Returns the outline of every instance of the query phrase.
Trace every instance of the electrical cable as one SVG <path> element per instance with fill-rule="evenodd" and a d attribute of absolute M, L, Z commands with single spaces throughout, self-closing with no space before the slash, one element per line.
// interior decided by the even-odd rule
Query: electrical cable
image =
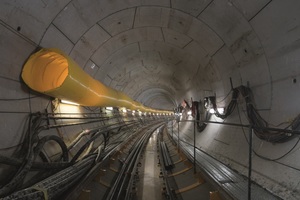
<path fill-rule="evenodd" d="M 240 94 L 244 99 L 246 104 L 247 116 L 248 120 L 254 131 L 257 137 L 263 140 L 274 143 L 280 143 L 288 141 L 293 138 L 294 134 L 288 134 L 284 132 L 280 131 L 269 130 L 269 126 L 268 122 L 264 119 L 262 117 L 258 112 L 254 104 L 252 92 L 250 88 L 244 86 L 240 86 L 232 89 L 232 98 L 229 104 L 224 111 L 224 114 L 220 114 L 217 108 L 216 98 L 215 96 L 207 97 L 206 101 L 210 102 L 214 110 L 217 117 L 224 119 L 230 115 L 235 109 L 237 105 L 237 99 Z M 295 118 L 293 122 L 283 130 L 288 130 L 286 129 L 292 127 L 292 130 L 300 129 L 300 115 Z"/>
<path fill-rule="evenodd" d="M 68 150 L 66 145 L 62 139 L 58 136 L 54 135 L 47 135 L 49 136 L 45 136 L 41 139 L 40 139 L 38 143 L 34 149 L 36 154 L 38 155 L 39 153 L 42 149 L 46 142 L 50 141 L 50 140 L 54 141 L 58 144 L 59 144 L 60 147 L 62 151 L 62 160 L 66 162 L 68 162 L 69 158 L 68 157 Z"/>
<path fill-rule="evenodd" d="M 226 100 L 232 92 L 234 90 L 230 90 L 223 99 L 215 103 L 217 103 L 217 104 L 222 102 Z"/>
<path fill-rule="evenodd" d="M 42 200 L 46 198 L 51 199 L 57 199 L 60 194 L 64 191 L 69 188 L 73 185 L 83 176 L 85 172 L 89 170 L 93 163 L 94 163 L 95 155 L 93 155 L 84 159 L 80 162 L 75 163 L 74 165 L 67 168 L 51 176 L 36 184 L 32 187 L 21 190 L 14 193 L 2 199 L 5 200 L 16 200 L 21 198 L 24 199 L 40 199 Z"/>
<path fill-rule="evenodd" d="M 39 132 L 43 129 L 40 125 L 42 121 L 40 115 L 38 115 L 34 119 L 32 114 L 29 117 L 28 129 L 25 140 L 22 146 L 21 151 L 22 152 L 27 152 L 26 154 L 22 153 L 24 156 L 23 161 L 21 165 L 10 181 L 0 188 L 0 197 L 2 197 L 10 193 L 21 185 L 23 180 L 31 168 L 34 161 L 36 157 L 40 152 L 43 146 L 47 141 L 52 140 L 56 141 L 61 147 L 63 152 L 63 160 L 68 161 L 68 155 L 67 148 L 64 143 L 61 139 L 60 137 L 52 135 L 50 136 L 46 136 L 40 140 L 39 141 L 37 136 Z M 36 144 L 36 146 L 33 145 Z"/>
<path fill-rule="evenodd" d="M 277 161 L 285 157 L 286 156 L 295 149 L 298 144 L 300 140 L 300 136 L 299 138 L 296 142 L 291 149 L 282 155 L 276 158 L 270 158 L 263 156 L 259 154 L 253 149 L 252 150 L 253 153 L 260 158 L 268 161 Z M 249 144 L 247 145 L 250 145 L 244 129 L 244 127 L 242 127 L 243 134 L 247 143 Z M 242 122 L 240 112 L 239 106 L 237 106 L 238 114 L 240 122 L 241 124 Z M 279 164 L 283 164 L 284 163 L 278 162 Z M 300 169 L 294 168 L 296 169 L 300 171 Z M 291 167 L 292 169 L 292 166 L 288 166 Z"/>
<path fill-rule="evenodd" d="M 105 134 L 108 131 L 113 130 L 118 128 L 120 127 L 114 127 L 109 129 L 108 130 L 106 126 L 104 130 L 99 130 L 95 133 L 94 134 L 85 144 L 81 146 L 81 147 L 73 157 L 71 161 L 71 163 L 74 163 L 79 157 L 92 141 L 93 141 L 101 135 Z"/>
<path fill-rule="evenodd" d="M 32 96 L 34 97 L 30 97 L 18 98 L 4 98 L 6 99 L 0 98 L 0 101 L 19 101 L 33 99 L 41 96 Z"/>
<path fill-rule="evenodd" d="M 71 164 L 68 162 L 52 162 L 48 163 L 42 162 L 33 162 L 32 165 L 31 169 L 34 170 L 42 170 L 55 169 L 59 169 L 64 168 L 69 166 Z M 0 155 L 0 163 L 3 164 L 12 166 L 19 167 L 22 165 L 22 161 L 18 159 L 12 157 L 8 157 Z"/>
<path fill-rule="evenodd" d="M 91 132 L 92 136 L 90 140 L 84 145 L 82 147 L 73 158 L 71 162 L 72 163 L 68 162 L 68 149 L 63 141 L 60 137 L 53 135 L 46 136 L 40 139 L 38 138 L 38 134 L 42 131 L 48 127 L 43 124 L 47 121 L 43 116 L 45 115 L 49 115 L 49 113 L 33 113 L 29 115 L 28 123 L 28 127 L 26 132 L 24 141 L 22 143 L 18 156 L 12 159 L 7 159 L 0 156 L 0 163 L 2 159 L 2 161 L 7 164 L 17 166 L 18 170 L 10 181 L 0 189 L 0 196 L 2 197 L 10 193 L 21 186 L 24 179 L 27 173 L 31 170 L 39 169 L 38 170 L 48 169 L 47 174 L 43 174 L 46 176 L 53 174 L 55 171 L 60 170 L 69 166 L 77 159 L 76 157 L 80 156 L 86 145 L 87 145 L 94 141 L 101 133 L 95 132 Z M 61 147 L 62 151 L 62 161 L 55 163 L 38 163 L 34 162 L 35 158 L 39 155 L 45 143 L 50 140 L 54 140 Z M 104 131 L 102 130 L 105 143 L 103 149 L 106 148 L 109 138 L 111 138 L 111 134 L 104 134 L 108 131 L 118 129 L 116 134 L 118 134 L 123 127 L 126 127 L 125 132 L 132 129 L 135 125 L 143 124 L 144 122 L 142 118 L 133 119 L 122 123 L 111 124 L 106 126 Z M 43 176 L 36 175 L 36 180 L 35 178 L 26 183 L 27 185 L 35 182 L 39 180 Z M 88 154 L 81 159 L 80 162 L 91 156 L 91 154 Z M 98 161 L 99 151 L 98 154 L 92 154 Z M 71 125 L 76 125 L 79 123 L 73 124 Z M 34 192 L 37 193 L 36 189 Z M 76 178 L 77 181 L 78 174 Z M 66 186 L 64 184 L 63 188 Z M 101 128 L 103 129 L 103 125 Z"/>

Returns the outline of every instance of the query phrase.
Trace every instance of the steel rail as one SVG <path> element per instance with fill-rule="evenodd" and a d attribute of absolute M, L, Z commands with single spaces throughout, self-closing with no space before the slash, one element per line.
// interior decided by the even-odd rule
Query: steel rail
<path fill-rule="evenodd" d="M 108 195 L 107 200 L 112 200 L 119 199 L 121 194 L 123 193 L 123 188 L 125 184 L 126 180 L 128 174 L 131 173 L 131 169 L 132 165 L 137 158 L 138 153 L 140 150 L 142 142 L 145 138 L 145 134 L 143 134 L 139 140 L 135 145 L 131 147 L 131 150 L 127 157 L 117 178 Z"/>
<path fill-rule="evenodd" d="M 128 199 L 131 195 L 131 189 L 133 181 L 133 177 L 132 175 L 136 168 L 141 152 L 149 138 L 156 128 L 151 128 L 153 129 L 148 130 L 139 137 L 141 138 L 137 138 L 138 142 L 136 144 L 131 147 L 130 152 L 126 158 L 118 176 L 114 184 L 108 194 L 106 198 L 107 200 L 124 199 Z M 153 124 L 149 125 L 153 127 Z"/>
<path fill-rule="evenodd" d="M 140 155 L 142 151 L 145 147 L 147 143 L 148 142 L 150 137 L 154 132 L 156 130 L 163 125 L 157 125 L 157 126 L 147 131 L 148 133 L 144 134 L 146 135 L 145 141 L 144 139 L 143 143 L 141 147 L 141 150 L 139 152 L 136 160 L 131 171 L 131 174 L 133 174 L 137 169 L 140 156 Z M 127 186 L 125 200 L 129 200 L 134 198 L 131 191 L 132 191 L 134 180 L 135 176 L 130 176 L 128 181 Z"/>

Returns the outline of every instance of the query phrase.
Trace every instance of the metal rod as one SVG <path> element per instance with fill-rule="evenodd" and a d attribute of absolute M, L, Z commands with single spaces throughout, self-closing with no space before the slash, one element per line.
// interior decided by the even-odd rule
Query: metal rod
<path fill-rule="evenodd" d="M 179 141 L 180 143 L 179 134 L 179 121 L 178 123 L 178 136 L 177 134 L 178 139 L 177 137 L 178 141 L 177 143 L 178 153 L 180 151 L 179 148 Z"/>
<path fill-rule="evenodd" d="M 249 129 L 249 159 L 248 174 L 248 200 L 251 200 L 251 181 L 252 165 L 252 143 L 253 129 L 251 126 Z"/>
<path fill-rule="evenodd" d="M 174 137 L 173 136 L 173 119 L 171 124 L 172 128 L 172 141 Z"/>
<path fill-rule="evenodd" d="M 282 129 L 278 128 L 262 127 L 253 126 L 248 124 L 244 124 L 230 123 L 222 122 L 206 121 L 196 120 L 196 122 L 204 123 L 208 123 L 217 124 L 233 126 L 249 128 L 250 127 L 259 129 L 264 130 L 279 131 L 281 132 L 295 134 L 300 135 L 300 131 L 294 130 Z M 183 121 L 179 121 L 182 122 L 194 122 L 194 120 L 181 120 Z"/>
<path fill-rule="evenodd" d="M 196 170 L 196 130 L 195 132 L 196 126 L 196 122 L 194 119 L 194 142 L 193 146 L 194 152 L 194 158 L 193 163 L 194 161 L 193 165 L 194 163 L 194 171 L 195 175 L 197 171 Z"/>
<path fill-rule="evenodd" d="M 182 120 L 179 122 L 193 122 L 195 121 L 199 123 L 205 123 L 220 124 L 224 125 L 235 126 L 248 128 L 251 126 L 249 125 L 242 124 L 232 123 L 222 122 L 210 121 L 194 120 Z"/>

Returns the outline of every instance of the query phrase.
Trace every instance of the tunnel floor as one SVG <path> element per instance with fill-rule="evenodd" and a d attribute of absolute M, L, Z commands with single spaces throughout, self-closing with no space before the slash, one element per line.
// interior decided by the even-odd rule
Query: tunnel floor
<path fill-rule="evenodd" d="M 150 200 L 161 200 L 163 199 L 161 190 L 163 186 L 163 183 L 162 178 L 159 177 L 161 169 L 159 165 L 157 164 L 159 163 L 157 147 L 157 137 L 158 133 L 156 132 L 151 136 L 145 149 L 140 162 L 141 164 L 139 175 L 140 177 L 140 181 L 137 185 L 137 199 Z"/>

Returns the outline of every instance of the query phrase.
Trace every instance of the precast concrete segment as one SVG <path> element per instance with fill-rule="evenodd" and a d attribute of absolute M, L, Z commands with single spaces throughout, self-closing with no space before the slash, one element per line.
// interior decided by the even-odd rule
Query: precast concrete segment
<path fill-rule="evenodd" d="M 22 73 L 22 77 L 26 84 L 32 89 L 38 92 L 57 98 L 72 101 L 84 106 L 99 106 L 104 107 L 108 106 L 119 107 L 124 107 L 133 110 L 138 110 L 142 112 L 161 113 L 172 113 L 168 111 L 157 110 L 146 107 L 140 103 L 133 100 L 128 96 L 121 92 L 109 87 L 94 79 L 86 73 L 69 57 L 58 49 L 43 49 L 30 56 L 30 57 L 25 64 Z"/>

